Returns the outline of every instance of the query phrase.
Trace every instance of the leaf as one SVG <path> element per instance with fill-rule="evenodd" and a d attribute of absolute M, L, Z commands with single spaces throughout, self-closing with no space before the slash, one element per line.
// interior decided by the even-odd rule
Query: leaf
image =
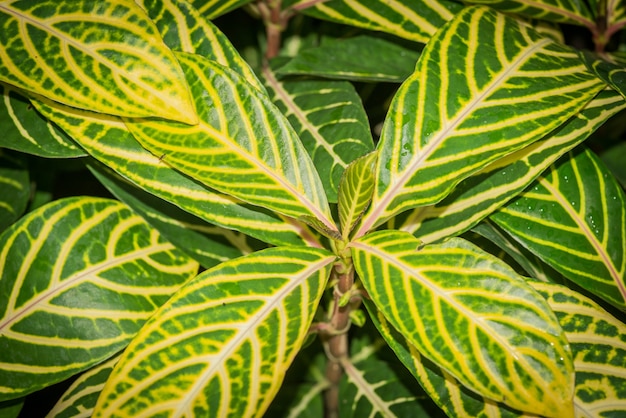
<path fill-rule="evenodd" d="M 591 72 L 621 94 L 626 99 L 626 62 L 612 62 L 605 59 L 598 58 L 595 54 L 587 51 L 580 51 L 579 54 Z M 612 58 L 609 54 L 607 58 Z"/>
<path fill-rule="evenodd" d="M 529 189 L 495 213 L 490 218 L 525 247 L 559 272 L 584 288 L 593 290 L 595 294 L 622 310 L 626 310 L 626 235 L 626 197 L 623 190 L 597 157 L 589 150 L 583 148 L 574 153 L 570 152 L 540 177 Z"/>
<path fill-rule="evenodd" d="M 595 302 L 566 287 L 553 284 L 532 281 L 528 282 L 543 295 L 556 313 L 570 343 L 573 355 L 576 372 L 576 382 L 574 402 L 578 416 L 621 416 L 626 410 L 626 395 L 623 390 L 626 385 L 626 328 L 625 324 L 609 314 Z"/>
<path fill-rule="evenodd" d="M 31 1 L 18 0 L 0 2 L 0 24 L 4 29 L 0 41 L 0 80 L 36 94 L 42 95 L 69 106 L 115 115 L 133 117 L 157 116 L 194 124 L 197 120 L 184 78 L 176 59 L 160 38 L 154 25 L 139 6 L 132 2 L 120 0 L 97 1 L 91 0 L 76 0 L 71 2 Z"/>
<path fill-rule="evenodd" d="M 586 139 L 609 118 L 626 108 L 626 102 L 618 93 L 611 89 L 604 89 L 579 113 L 557 129 L 538 141 L 489 165 L 477 173 L 469 177 L 456 186 L 455 190 L 443 200 L 435 205 L 419 207 L 400 216 L 401 220 L 393 221 L 392 227 L 410 232 L 424 242 L 428 243 L 461 233 L 477 224 L 481 220 L 516 196 L 562 155 Z"/>
<path fill-rule="evenodd" d="M 586 3 L 574 0 L 471 0 L 471 3 L 476 4 L 486 5 L 504 13 L 512 13 L 532 19 L 571 24 L 579 26 L 595 27 L 595 20 Z"/>
<path fill-rule="evenodd" d="M 81 149 L 59 129 L 49 122 L 42 118 L 40 114 L 32 108 L 30 102 L 11 86 L 0 83 L 0 91 L 2 99 L 0 103 L 0 125 L 3 129 L 3 134 L 0 138 L 0 147 L 7 148 L 43 157 L 53 158 L 60 157 L 68 158 L 83 156 L 87 154 Z"/>
<path fill-rule="evenodd" d="M 372 301 L 395 328 L 420 352 L 473 391 L 514 408 L 546 416 L 568 416 L 572 409 L 573 368 L 567 342 L 554 315 L 543 299 L 503 262 L 462 240 L 454 238 L 440 245 L 430 244 L 418 250 L 420 242 L 410 234 L 397 231 L 382 231 L 369 234 L 351 244 L 355 268 Z"/>
<path fill-rule="evenodd" d="M 21 398 L 19 399 L 12 400 L 0 402 L 0 417 L 5 418 L 18 418 L 21 411 L 23 407 L 25 399 Z"/>
<path fill-rule="evenodd" d="M 377 181 L 370 211 L 366 214 L 356 236 L 360 236 L 393 215 L 415 207 L 436 203 L 446 196 L 460 181 L 495 161 L 534 142 L 562 124 L 584 107 L 604 86 L 599 80 L 587 71 L 575 52 L 548 39 L 542 38 L 531 29 L 505 16 L 481 7 L 469 7 L 461 12 L 431 39 L 420 56 L 415 73 L 403 84 L 393 100 L 381 137 L 377 170 Z"/>
<path fill-rule="evenodd" d="M 178 53 L 178 57 L 188 79 L 200 120 L 200 124 L 193 126 L 162 120 L 125 121 L 128 129 L 143 146 L 175 168 L 208 186 L 254 205 L 260 206 L 297 219 L 313 218 L 319 220 L 331 231 L 336 231 L 321 182 L 309 157 L 289 123 L 267 98 L 227 68 L 197 55 Z"/>
<path fill-rule="evenodd" d="M 77 418 L 82 417 L 87 418 L 91 417 L 98 398 L 115 365 L 120 360 L 120 355 L 117 355 L 85 372 L 73 382 L 62 395 L 58 401 L 46 416 L 46 418 Z"/>
<path fill-rule="evenodd" d="M 175 290 L 196 273 L 198 265 L 165 241 L 138 216 L 121 203 L 108 199 L 77 197 L 55 201 L 23 217 L 0 236 L 0 335 L 0 400 L 16 398 L 63 380 L 102 361 L 126 346 L 146 320 Z"/>
<path fill-rule="evenodd" d="M 366 35 L 361 35 L 350 38 L 343 38 L 331 40 L 319 46 L 302 50 L 286 64 L 280 67 L 276 73 L 280 75 L 311 75 L 336 79 L 343 79 L 355 81 L 365 81 L 402 82 L 412 73 L 419 55 L 417 48 L 410 49 L 384 39 Z"/>
<path fill-rule="evenodd" d="M 126 182 L 106 168 L 88 166 L 94 175 L 114 196 L 129 206 L 133 211 L 141 216 L 164 237 L 178 248 L 199 262 L 204 269 L 209 268 L 229 259 L 237 257 L 252 251 L 247 245 L 245 236 L 239 236 L 232 231 L 213 226 L 190 214 Z M 234 245 L 238 244 L 241 248 Z"/>
<path fill-rule="evenodd" d="M 144 9 L 158 29 L 166 45 L 173 50 L 197 54 L 215 61 L 235 71 L 241 75 L 251 84 L 263 91 L 263 87 L 257 77 L 223 33 L 208 19 L 213 18 L 204 16 L 186 0 L 135 0 Z M 210 6 L 209 2 L 203 2 L 197 6 L 206 7 Z M 219 7 L 227 6 L 226 2 L 220 1 Z"/>
<path fill-rule="evenodd" d="M 600 155 L 603 162 L 609 169 L 622 186 L 622 187 L 626 189 L 626 166 L 624 166 L 623 161 L 626 161 L 626 142 L 621 142 L 603 151 Z"/>
<path fill-rule="evenodd" d="M 208 19 L 213 19 L 217 18 L 217 17 L 237 8 L 241 7 L 246 4 L 251 2 L 253 0 L 192 0 L 193 5 Z"/>
<path fill-rule="evenodd" d="M 180 416 L 260 416 L 266 410 L 279 388 L 285 373 L 304 340 L 336 256 L 324 250 L 302 247 L 279 247 L 265 250 L 224 263 L 203 273 L 178 292 L 146 325 L 125 352 L 100 397 L 94 417 L 105 417 L 153 414 Z"/>
<path fill-rule="evenodd" d="M 339 190 L 339 209 L 338 209 L 343 239 L 347 239 L 349 234 L 369 205 L 373 191 L 374 185 L 374 169 L 376 162 L 377 152 L 372 152 L 356 160 L 348 166 L 342 177 Z"/>
<path fill-rule="evenodd" d="M 172 203 L 210 223 L 231 229 L 237 230 L 269 243 L 280 245 L 303 243 L 303 236 L 307 236 L 314 241 L 311 233 L 301 224 L 284 220 L 274 214 L 244 205 L 238 200 L 206 188 L 175 170 L 159 157 L 152 154 L 139 145 L 119 118 L 109 117 L 65 107 L 45 99 L 33 103 L 39 111 L 71 135 L 91 155 L 138 186 L 152 194 Z"/>
<path fill-rule="evenodd" d="M 339 183 L 344 170 L 353 160 L 372 151 L 374 146 L 369 123 L 360 98 L 352 84 L 347 82 L 323 80 L 278 80 L 272 70 L 267 67 L 263 69 L 263 77 L 270 93 L 270 98 L 287 117 L 311 157 L 324 186 L 328 200 L 337 203 L 337 192 Z"/>
<path fill-rule="evenodd" d="M 0 189 L 3 193 L 0 193 L 0 232 L 4 231 L 7 227 L 17 220 L 23 214 L 27 207 L 31 191 L 29 173 L 27 169 L 19 159 L 13 158 L 9 155 L 0 153 Z"/>
<path fill-rule="evenodd" d="M 422 43 L 426 43 L 434 33 L 457 13 L 462 9 L 461 5 L 454 2 L 442 0 L 411 0 L 407 1 L 389 0 L 334 0 L 330 2 L 320 2 L 311 7 L 309 0 L 296 0 L 289 7 L 315 17 L 362 28 L 389 33 L 402 38 Z"/>

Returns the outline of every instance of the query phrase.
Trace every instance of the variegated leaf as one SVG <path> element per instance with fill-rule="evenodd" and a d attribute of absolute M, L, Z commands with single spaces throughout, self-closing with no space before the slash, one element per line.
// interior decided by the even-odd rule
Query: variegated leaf
<path fill-rule="evenodd" d="M 221 15 L 226 13 L 232 10 L 240 7 L 246 4 L 251 2 L 253 0 L 191 0 L 194 6 L 208 19 L 214 19 Z"/>
<path fill-rule="evenodd" d="M 543 20 L 553 22 L 566 23 L 579 26 L 590 27 L 590 28 L 595 26 L 594 16 L 588 8 L 587 3 L 575 0 L 470 0 L 470 3 L 486 5 L 504 13 L 513 13 L 517 15 L 539 20 Z"/>
<path fill-rule="evenodd" d="M 155 415 L 186 417 L 203 416 L 262 416 L 279 388 L 285 373 L 304 340 L 336 256 L 324 250 L 302 247 L 279 247 L 265 250 L 224 263 L 201 274 L 182 289 L 150 320 L 129 346 L 104 389 L 96 407 L 95 417 Z"/>
<path fill-rule="evenodd" d="M 245 78 L 249 83 L 263 91 L 263 87 L 257 77 L 223 33 L 211 22 L 196 9 L 186 0 L 135 0 L 137 4 L 144 8 L 158 29 L 166 45 L 173 50 L 198 54 L 215 61 L 237 72 Z M 220 1 L 219 7 L 225 7 L 224 1 Z M 208 2 L 204 2 L 204 7 L 208 6 Z"/>
<path fill-rule="evenodd" d="M 31 189 L 30 184 L 29 171 L 19 159 L 13 158 L 9 155 L 0 153 L 0 232 L 4 231 L 5 229 L 19 218 L 26 209 L 30 197 Z"/>
<path fill-rule="evenodd" d="M 415 207 L 436 203 L 448 194 L 460 181 L 495 161 L 536 141 L 575 115 L 604 87 L 603 83 L 587 71 L 575 52 L 546 38 L 542 38 L 530 28 L 484 7 L 469 7 L 460 13 L 432 38 L 420 56 L 415 73 L 401 86 L 392 104 L 381 135 L 375 192 L 370 210 L 365 216 L 356 236 L 361 235 L 395 214 Z"/>
<path fill-rule="evenodd" d="M 4 131 L 0 137 L 0 147 L 7 148 L 43 157 L 51 158 L 62 157 L 66 158 L 83 156 L 87 154 L 60 130 L 51 123 L 47 121 L 33 108 L 28 99 L 22 96 L 17 90 L 6 84 L 0 82 L 0 96 L 2 100 L 0 104 L 0 125 Z"/>
<path fill-rule="evenodd" d="M 613 1 L 605 3 L 600 2 L 597 6 L 605 4 L 606 6 L 607 31 L 606 35 L 610 35 L 615 34 L 618 30 L 626 25 L 626 6 L 624 2 L 618 1 Z M 591 1 L 592 5 L 596 5 L 596 1 Z"/>
<path fill-rule="evenodd" d="M 142 9 L 132 1 L 116 0 L 97 1 L 93 0 L 77 0 L 70 2 L 12 0 L 0 2 L 0 25 L 3 29 L 3 35 L 0 39 L 0 80 L 36 94 L 41 94 L 66 105 L 111 114 L 132 117 L 156 116 L 194 124 L 197 120 L 183 73 L 175 58 L 158 35 L 158 31 Z"/>
<path fill-rule="evenodd" d="M 0 417 L 5 418 L 18 418 L 23 407 L 24 406 L 25 398 L 18 399 L 0 402 Z"/>
<path fill-rule="evenodd" d="M 128 344 L 148 317 L 184 283 L 196 274 L 198 265 L 165 241 L 137 215 L 119 202 L 101 198 L 75 197 L 56 201 L 30 213 L 0 235 L 0 347 L 0 400 L 15 398 L 63 380 L 106 359 Z"/>
<path fill-rule="evenodd" d="M 252 87 L 242 78 L 227 68 L 200 56 L 183 53 L 176 53 L 188 80 L 201 123 L 194 126 L 163 120 L 126 120 L 126 126 L 139 142 L 147 149 L 175 168 L 210 187 L 254 205 L 260 206 L 294 218 L 313 223 L 321 222 L 324 234 L 333 235 L 338 233 L 331 214 L 321 181 L 309 156 L 287 120 L 268 98 Z"/>
<path fill-rule="evenodd" d="M 280 67 L 276 72 L 280 75 L 311 75 L 335 79 L 343 79 L 355 81 L 368 81 L 403 82 L 414 70 L 419 53 L 416 49 L 410 49 L 387 40 L 372 36 L 361 35 L 350 38 L 342 38 L 325 42 L 319 46 L 302 50 L 286 64 Z"/>
<path fill-rule="evenodd" d="M 590 71 L 591 71 L 626 98 L 626 62 L 620 62 L 617 60 L 608 61 L 612 57 L 606 53 L 603 58 L 599 58 L 594 54 L 587 51 L 580 51 L 580 55 Z"/>
<path fill-rule="evenodd" d="M 85 372 L 70 385 L 46 416 L 46 418 L 91 418 L 98 398 L 102 390 L 114 367 L 119 360 L 121 355 L 117 355 L 98 365 L 97 365 Z"/>
<path fill-rule="evenodd" d="M 323 183 L 328 200 L 337 203 L 337 191 L 342 174 L 349 163 L 373 150 L 374 146 L 368 120 L 359 97 L 352 84 L 346 82 L 323 80 L 279 80 L 268 66 L 263 71 L 263 77 L 272 99 L 290 122 L 310 155 Z"/>
<path fill-rule="evenodd" d="M 459 3 L 443 0 L 411 0 L 407 1 L 391 0 L 334 0 L 330 2 L 317 2 L 312 8 L 310 0 L 297 0 L 290 2 L 290 8 L 313 16 L 318 18 L 367 29 L 389 33 L 402 38 L 422 43 L 426 43 L 434 33 L 457 13 L 462 7 Z"/>
<path fill-rule="evenodd" d="M 490 217 L 497 224 L 533 253 L 566 277 L 584 288 L 593 289 L 594 293 L 620 309 L 626 310 L 626 209 L 626 196 L 621 187 L 599 159 L 589 150 L 582 148 L 567 154 L 539 178 L 530 188 Z"/>
<path fill-rule="evenodd" d="M 96 178 L 117 198 L 129 206 L 133 211 L 141 216 L 164 237 L 178 248 L 199 262 L 203 268 L 209 268 L 224 261 L 249 253 L 253 251 L 247 242 L 245 235 L 209 224 L 202 220 L 134 186 L 104 167 L 100 166 L 88 167 Z"/>
<path fill-rule="evenodd" d="M 342 233 L 342 237 L 346 239 L 367 208 L 370 202 L 374 187 L 374 169 L 376 162 L 377 153 L 373 152 L 352 162 L 345 171 L 342 177 L 339 189 L 339 200 L 338 209 Z"/>
<path fill-rule="evenodd" d="M 459 184 L 451 194 L 435 205 L 419 207 L 391 220 L 391 226 L 412 233 L 425 243 L 433 242 L 464 232 L 516 196 L 562 155 L 582 142 L 609 118 L 626 108 L 626 102 L 618 93 L 611 89 L 606 89 L 601 92 L 579 113 L 555 131 L 527 147 L 491 164 Z"/>
<path fill-rule="evenodd" d="M 529 283 L 542 294 L 556 313 L 570 343 L 576 372 L 576 383 L 574 400 L 576 411 L 576 417 L 620 417 L 626 412 L 626 333 L 626 325 L 611 315 L 590 299 L 566 287 L 553 284 L 533 281 Z"/>
<path fill-rule="evenodd" d="M 369 234 L 351 244 L 355 268 L 372 301 L 395 328 L 424 355 L 476 393 L 520 410 L 553 417 L 572 414 L 573 368 L 571 354 L 565 337 L 554 315 L 543 298 L 525 283 L 523 279 L 501 261 L 463 240 L 454 238 L 440 245 L 431 244 L 421 248 L 420 242 L 410 234 L 397 231 L 382 231 Z"/>
<path fill-rule="evenodd" d="M 295 244 L 304 242 L 302 236 L 308 237 L 313 246 L 316 240 L 303 224 L 282 219 L 274 214 L 250 207 L 231 197 L 206 188 L 174 169 L 157 156 L 153 155 L 138 144 L 120 119 L 115 117 L 109 117 L 65 107 L 40 97 L 40 101 L 33 102 L 37 109 L 79 142 L 89 154 L 141 188 L 213 224 L 243 232 L 263 241 L 277 245 Z"/>

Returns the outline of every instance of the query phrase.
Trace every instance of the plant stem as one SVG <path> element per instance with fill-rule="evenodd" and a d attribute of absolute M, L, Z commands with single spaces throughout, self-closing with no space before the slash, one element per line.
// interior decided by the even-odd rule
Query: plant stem
<path fill-rule="evenodd" d="M 269 59 L 276 57 L 279 53 L 281 42 L 281 35 L 286 25 L 286 19 L 281 12 L 281 0 L 263 0 L 258 3 L 258 9 L 265 24 L 267 41 L 267 47 L 265 57 Z"/>

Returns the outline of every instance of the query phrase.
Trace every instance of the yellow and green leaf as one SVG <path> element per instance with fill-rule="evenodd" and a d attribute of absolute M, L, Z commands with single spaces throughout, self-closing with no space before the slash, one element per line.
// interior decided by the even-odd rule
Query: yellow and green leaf
<path fill-rule="evenodd" d="M 97 404 L 94 417 L 134 416 L 160 414 L 166 416 L 262 416 L 279 388 L 286 371 L 304 341 L 327 281 L 335 256 L 325 250 L 302 247 L 276 247 L 226 262 L 203 273 L 190 282 L 153 316 L 125 352 L 106 385 Z"/>
<path fill-rule="evenodd" d="M 397 231 L 382 231 L 369 234 L 351 244 L 355 268 L 372 301 L 390 323 L 423 355 L 448 372 L 473 392 L 516 409 L 553 417 L 573 412 L 573 366 L 568 344 L 555 316 L 543 298 L 506 264 L 465 241 L 454 238 L 442 244 L 424 246 L 410 234 Z"/>
<path fill-rule="evenodd" d="M 13 399 L 63 380 L 104 360 L 126 346 L 156 309 L 197 272 L 198 265 L 166 241 L 139 216 L 132 213 L 128 207 L 116 201 L 101 198 L 75 197 L 55 201 L 28 214 L 0 235 L 0 335 L 0 400 Z"/>
<path fill-rule="evenodd" d="M 338 208 L 342 237 L 346 239 L 365 211 L 370 203 L 374 187 L 374 169 L 376 162 L 377 153 L 373 152 L 353 161 L 347 168 L 344 173 L 340 184 L 338 198 L 339 196 Z"/>
<path fill-rule="evenodd" d="M 593 27 L 595 26 L 594 16 L 588 7 L 586 2 L 571 0 L 471 0 L 469 3 L 485 5 L 495 9 L 503 13 L 511 13 L 532 19 L 569 24 L 580 26 Z"/>
<path fill-rule="evenodd" d="M 251 2 L 253 0 L 191 0 L 192 4 L 208 19 L 214 19 L 228 12 Z"/>
<path fill-rule="evenodd" d="M 31 192 L 30 178 L 28 169 L 22 161 L 18 158 L 7 155 L 0 154 L 0 189 L 3 193 L 0 193 L 0 232 L 4 231 L 7 227 L 16 221 L 23 214 L 27 207 Z"/>
<path fill-rule="evenodd" d="M 66 105 L 114 115 L 132 117 L 146 117 L 155 116 L 190 123 L 197 121 L 184 76 L 176 59 L 161 39 L 155 26 L 142 9 L 133 1 L 113 0 L 100 1 L 78 0 L 69 2 L 12 0 L 0 2 L 0 26 L 4 29 L 0 40 L 0 80 L 35 94 L 40 94 Z"/>
<path fill-rule="evenodd" d="M 574 51 L 539 35 L 530 28 L 512 19 L 482 7 L 469 7 L 460 13 L 432 38 L 420 56 L 415 72 L 401 87 L 393 101 L 381 135 L 375 192 L 369 212 L 365 216 L 356 236 L 362 235 L 391 216 L 415 207 L 436 203 L 446 196 L 459 182 L 495 161 L 540 139 L 580 111 L 605 85 L 589 72 Z"/>

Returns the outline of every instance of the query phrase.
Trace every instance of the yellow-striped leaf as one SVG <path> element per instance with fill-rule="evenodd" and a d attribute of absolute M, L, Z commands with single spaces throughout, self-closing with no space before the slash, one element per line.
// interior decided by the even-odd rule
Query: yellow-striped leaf
<path fill-rule="evenodd" d="M 192 126 L 170 121 L 159 120 L 125 121 L 129 130 L 144 147 L 175 168 L 210 187 L 249 203 L 263 207 L 293 218 L 322 223 L 325 233 L 338 233 L 333 221 L 322 184 L 309 156 L 287 120 L 267 97 L 252 87 L 242 78 L 227 68 L 197 55 L 178 53 L 178 57 L 188 79 L 200 120 L 198 125 Z"/>
<path fill-rule="evenodd" d="M 31 105 L 29 101 L 19 91 L 8 85 L 0 82 L 0 126 L 2 126 L 2 134 L 0 138 L 0 147 L 7 148 L 34 155 L 51 158 L 65 157 L 66 158 L 83 156 L 87 154 L 53 124 L 43 118 Z"/>
<path fill-rule="evenodd" d="M 454 238 L 441 245 L 432 244 L 421 248 L 420 242 L 408 233 L 387 230 L 369 234 L 351 244 L 355 268 L 374 304 L 397 330 L 420 352 L 476 393 L 514 408 L 546 416 L 569 416 L 573 411 L 573 366 L 568 344 L 555 316 L 541 296 L 531 288 L 506 264 L 465 241 Z"/>
<path fill-rule="evenodd" d="M 374 187 L 374 169 L 376 162 L 377 153 L 373 152 L 352 162 L 345 171 L 342 177 L 339 189 L 339 200 L 338 209 L 342 233 L 342 237 L 346 239 L 370 203 Z"/>
<path fill-rule="evenodd" d="M 470 7 L 460 13 L 432 38 L 420 56 L 415 73 L 402 85 L 393 101 L 381 135 L 375 192 L 369 212 L 365 216 L 356 236 L 360 236 L 381 222 L 402 211 L 440 201 L 462 180 L 493 162 L 536 141 L 566 121 L 581 109 L 604 87 L 603 83 L 587 71 L 575 52 L 535 33 L 532 29 L 498 13 L 482 7 Z"/>
<path fill-rule="evenodd" d="M 587 5 L 587 3 L 575 0 L 470 0 L 470 3 L 486 5 L 504 13 L 513 13 L 517 15 L 539 20 L 543 20 L 553 22 L 566 23 L 580 26 L 595 27 L 595 22 L 594 17 Z"/>
<path fill-rule="evenodd" d="M 77 110 L 40 98 L 41 101 L 32 102 L 36 108 L 76 140 L 89 154 L 141 188 L 213 224 L 240 231 L 266 242 L 278 245 L 283 245 L 303 243 L 300 232 L 304 230 L 303 235 L 311 236 L 303 224 L 282 219 L 274 214 L 250 207 L 231 197 L 214 191 L 201 185 L 175 170 L 158 156 L 153 155 L 138 144 L 120 119 Z"/>
<path fill-rule="evenodd" d="M 196 274 L 198 265 L 167 242 L 140 217 L 119 202 L 100 198 L 78 197 L 58 200 L 30 213 L 0 235 L 0 347 L 0 400 L 15 398 L 63 380 L 109 357 L 127 345 L 146 320 L 184 283 Z"/>
<path fill-rule="evenodd" d="M 422 43 L 426 43 L 434 33 L 457 13 L 462 7 L 459 3 L 443 0 L 410 0 L 406 1 L 392 0 L 334 0 L 330 2 L 318 2 L 312 8 L 309 0 L 298 0 L 289 6 L 293 9 L 298 10 L 318 18 L 367 29 L 389 33 L 402 38 Z"/>
<path fill-rule="evenodd" d="M 620 309 L 626 310 L 626 201 L 626 196 L 622 188 L 597 156 L 585 148 L 581 148 L 567 154 L 547 171 L 526 191 L 495 213 L 490 218 L 532 252 L 563 275 L 586 289 L 593 289 L 594 293 Z"/>
<path fill-rule="evenodd" d="M 603 58 L 599 58 L 594 54 L 587 51 L 580 51 L 579 53 L 589 69 L 601 79 L 626 98 L 626 59 L 620 59 L 618 55 L 613 56 L 609 54 L 604 55 Z"/>
<path fill-rule="evenodd" d="M 109 114 L 132 117 L 156 116 L 194 124 L 197 120 L 183 73 L 176 59 L 158 35 L 158 31 L 142 9 L 135 2 L 120 0 L 76 0 L 69 2 L 12 0 L 0 2 L 0 25 L 3 29 L 0 39 L 0 80 L 36 94 L 40 94 L 67 105 Z"/>
<path fill-rule="evenodd" d="M 302 247 L 279 247 L 265 250 L 224 263 L 201 274 L 178 292 L 146 325 L 125 352 L 106 385 L 97 404 L 94 417 L 150 416 L 154 415 L 186 417 L 205 416 L 262 416 L 279 388 L 285 373 L 305 338 L 336 256 L 324 250 Z"/>
<path fill-rule="evenodd" d="M 2 402 L 0 402 L 0 416 L 3 418 L 19 418 L 20 414 L 25 402 L 25 398 L 16 399 Z"/>
<path fill-rule="evenodd" d="M 208 19 L 214 19 L 230 11 L 240 7 L 246 4 L 251 2 L 253 0 L 191 0 L 194 6 Z"/>
<path fill-rule="evenodd" d="M 626 108 L 626 102 L 618 93 L 611 89 L 606 89 L 601 92 L 579 113 L 555 131 L 527 147 L 491 164 L 459 184 L 451 194 L 435 205 L 420 207 L 394 218 L 390 222 L 392 227 L 413 233 L 417 237 L 425 243 L 433 242 L 466 231 L 515 196 L 525 188 L 562 155 L 586 139 L 609 118 Z"/>
<path fill-rule="evenodd" d="M 20 217 L 26 209 L 30 197 L 31 189 L 29 172 L 23 163 L 18 158 L 13 158 L 9 155 L 0 154 L 0 233 Z"/>

